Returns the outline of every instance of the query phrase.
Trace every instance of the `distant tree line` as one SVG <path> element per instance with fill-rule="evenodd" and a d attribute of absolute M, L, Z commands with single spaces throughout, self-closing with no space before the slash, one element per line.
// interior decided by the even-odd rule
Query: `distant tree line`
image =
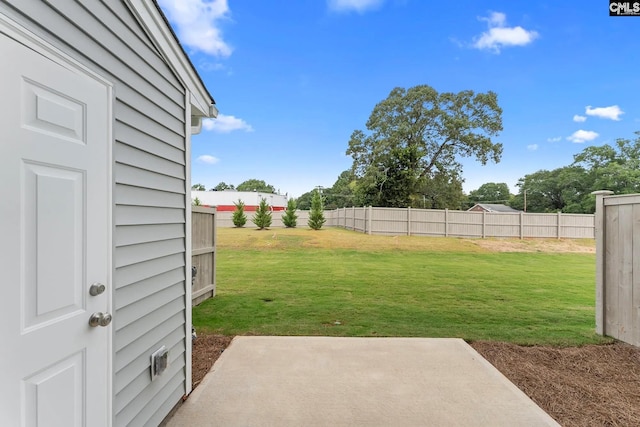
<path fill-rule="evenodd" d="M 226 190 L 245 191 L 252 191 L 276 194 L 280 192 L 275 187 L 267 183 L 263 180 L 253 179 L 249 179 L 239 184 L 237 187 L 232 184 L 225 183 L 224 181 L 209 189 L 209 191 L 222 191 Z M 192 184 L 192 190 L 197 191 L 207 191 L 205 185 L 200 183 Z"/>

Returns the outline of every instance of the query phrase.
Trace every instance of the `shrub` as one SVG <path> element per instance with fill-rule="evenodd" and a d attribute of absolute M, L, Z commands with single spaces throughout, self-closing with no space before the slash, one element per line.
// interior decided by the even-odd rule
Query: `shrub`
<path fill-rule="evenodd" d="M 297 221 L 296 208 L 297 208 L 295 199 L 292 198 L 288 200 L 287 207 L 285 213 L 282 217 L 282 221 L 286 228 L 293 228 L 297 226 Z"/>
<path fill-rule="evenodd" d="M 311 209 L 308 222 L 309 227 L 315 230 L 319 230 L 326 221 L 323 214 L 323 204 L 320 192 L 316 189 L 313 194 L 311 202 Z"/>
<path fill-rule="evenodd" d="M 232 219 L 234 226 L 239 228 L 244 226 L 246 224 L 247 218 L 244 213 L 244 209 L 245 205 L 239 198 L 238 202 L 234 202 L 235 208 L 233 214 Z"/>
<path fill-rule="evenodd" d="M 252 220 L 252 221 L 259 229 L 263 229 L 267 228 L 271 225 L 272 221 L 272 216 L 269 205 L 267 203 L 265 198 L 261 198 L 260 203 Z"/>

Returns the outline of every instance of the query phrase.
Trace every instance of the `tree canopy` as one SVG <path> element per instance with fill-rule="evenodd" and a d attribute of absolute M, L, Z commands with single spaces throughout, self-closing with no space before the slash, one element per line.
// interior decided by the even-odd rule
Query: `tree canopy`
<path fill-rule="evenodd" d="M 610 190 L 617 194 L 640 193 L 640 132 L 636 132 L 635 140 L 625 139 L 617 139 L 614 145 L 590 146 L 574 156 L 574 161 L 571 165 L 551 170 L 540 170 L 525 176 L 518 181 L 519 193 L 512 199 L 511 206 L 518 209 L 524 209 L 524 196 L 526 191 L 526 210 L 532 212 L 553 212 L 560 211 L 570 213 L 593 213 L 595 209 L 595 199 L 590 193 L 597 190 Z"/>
<path fill-rule="evenodd" d="M 226 182 L 222 181 L 214 187 L 209 190 L 212 191 L 218 191 L 231 190 L 235 190 L 235 189 L 234 185 L 225 183 Z"/>
<path fill-rule="evenodd" d="M 510 198 L 510 191 L 508 185 L 505 183 L 500 183 L 490 182 L 481 185 L 478 189 L 470 191 L 468 198 L 470 203 L 501 203 L 505 204 L 509 202 Z"/>
<path fill-rule="evenodd" d="M 351 170 L 344 170 L 339 176 L 331 188 L 324 189 L 323 193 L 325 200 L 325 209 L 332 209 L 355 206 L 357 202 L 355 191 L 356 181 L 354 174 Z"/>
<path fill-rule="evenodd" d="M 427 182 L 438 177 L 460 182 L 461 166 L 459 157 L 473 157 L 482 164 L 492 161 L 499 162 L 502 152 L 502 145 L 491 140 L 502 130 L 502 111 L 497 102 L 497 96 L 494 92 L 478 93 L 468 90 L 455 93 L 447 92 L 439 93 L 430 86 L 420 85 L 408 89 L 394 88 L 387 98 L 375 106 L 366 124 L 367 132 L 356 130 L 351 136 L 347 152 L 353 159 L 352 171 L 357 181 L 356 192 L 364 204 L 397 207 L 411 206 L 412 200 L 421 199 L 420 191 Z"/>
<path fill-rule="evenodd" d="M 276 189 L 271 185 L 267 184 L 264 180 L 250 179 L 243 182 L 236 187 L 236 191 L 252 191 L 272 193 L 276 193 Z"/>

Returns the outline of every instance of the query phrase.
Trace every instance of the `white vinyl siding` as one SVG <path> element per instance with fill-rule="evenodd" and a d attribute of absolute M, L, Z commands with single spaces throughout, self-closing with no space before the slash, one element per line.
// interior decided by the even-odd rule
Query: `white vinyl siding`
<path fill-rule="evenodd" d="M 114 426 L 158 425 L 184 394 L 185 372 L 185 259 L 186 255 L 185 158 L 185 90 L 122 0 L 87 1 L 51 0 L 9 0 L 0 4 L 4 13 L 113 83 L 115 96 L 113 132 L 114 180 L 113 206 L 114 236 L 114 273 L 113 402 Z M 170 365 L 165 373 L 152 382 L 149 371 L 151 353 L 163 345 L 170 349 Z"/>

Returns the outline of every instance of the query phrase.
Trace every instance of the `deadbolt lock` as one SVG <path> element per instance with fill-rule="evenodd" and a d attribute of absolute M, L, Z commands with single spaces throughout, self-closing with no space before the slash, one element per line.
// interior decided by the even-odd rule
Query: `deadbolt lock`
<path fill-rule="evenodd" d="M 106 288 L 104 284 L 95 282 L 97 283 L 94 283 L 90 286 L 89 291 L 90 295 L 95 296 L 102 294 L 105 290 Z"/>

